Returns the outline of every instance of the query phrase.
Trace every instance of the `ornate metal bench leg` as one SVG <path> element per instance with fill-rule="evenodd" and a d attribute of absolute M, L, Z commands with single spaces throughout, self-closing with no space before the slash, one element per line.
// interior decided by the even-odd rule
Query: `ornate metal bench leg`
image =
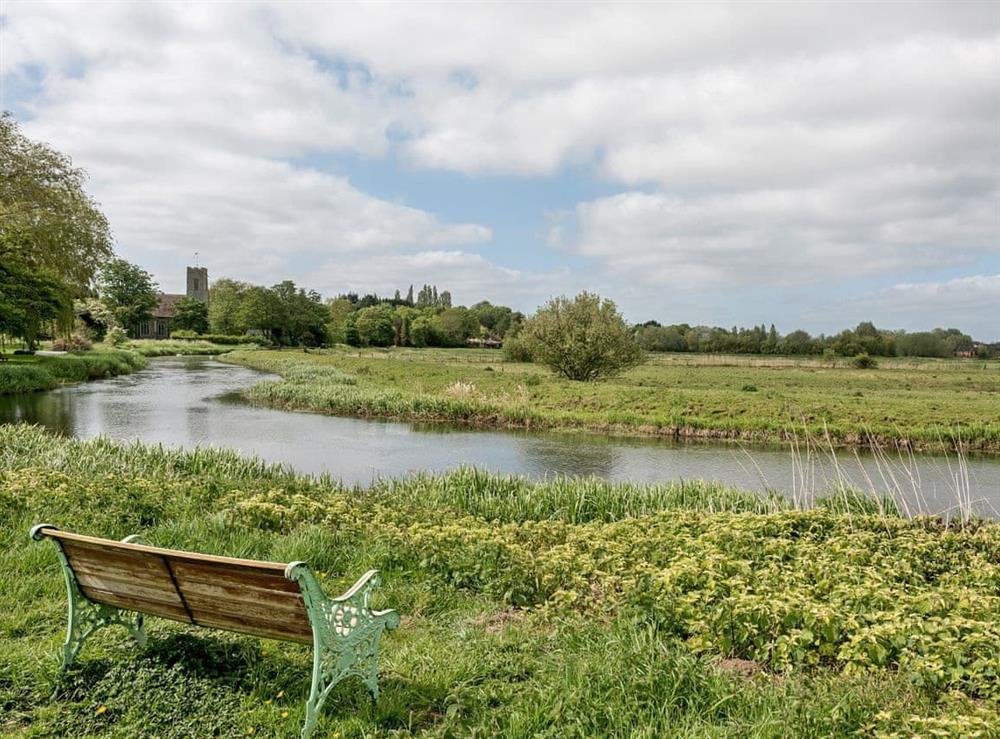
<path fill-rule="evenodd" d="M 86 598 L 80 590 L 75 576 L 59 544 L 55 543 L 57 553 L 62 569 L 67 589 L 68 605 L 68 620 L 66 637 L 62 647 L 62 671 L 71 666 L 87 638 L 100 628 L 112 625 L 120 625 L 126 628 L 141 648 L 146 644 L 143 615 L 121 610 L 111 606 L 95 603 Z"/>
<path fill-rule="evenodd" d="M 377 573 L 371 572 L 362 577 L 345 595 L 334 599 L 328 598 L 305 564 L 292 563 L 286 571 L 286 576 L 299 583 L 313 631 L 314 645 L 312 685 L 306 708 L 306 719 L 302 729 L 302 739 L 306 739 L 313 731 L 320 711 L 328 695 L 335 685 L 349 676 L 356 676 L 362 679 L 374 701 L 378 697 L 377 674 L 377 655 L 381 636 L 385 628 L 393 628 L 399 623 L 398 615 L 391 611 L 376 613 L 371 611 L 370 604 L 371 591 L 378 585 Z"/>

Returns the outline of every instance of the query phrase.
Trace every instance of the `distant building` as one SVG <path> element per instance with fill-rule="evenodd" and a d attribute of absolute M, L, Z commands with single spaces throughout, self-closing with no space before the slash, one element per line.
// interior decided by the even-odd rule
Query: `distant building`
<path fill-rule="evenodd" d="M 159 305 L 153 310 L 152 317 L 148 320 L 140 322 L 136 330 L 136 338 L 145 339 L 164 339 L 169 338 L 172 328 L 172 323 L 176 313 L 176 305 L 179 300 L 185 297 L 197 299 L 207 304 L 209 300 L 209 285 L 207 268 L 188 266 L 187 273 L 186 295 L 161 293 Z"/>

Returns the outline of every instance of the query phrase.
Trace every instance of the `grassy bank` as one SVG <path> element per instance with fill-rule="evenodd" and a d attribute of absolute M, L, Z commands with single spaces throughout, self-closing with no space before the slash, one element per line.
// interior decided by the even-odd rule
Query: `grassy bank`
<path fill-rule="evenodd" d="M 111 349 L 107 350 L 54 356 L 9 356 L 8 361 L 0 364 L 0 395 L 53 389 L 61 385 L 128 374 L 146 366 L 146 360 L 135 352 Z"/>
<path fill-rule="evenodd" d="M 222 344 L 201 340 L 133 340 L 125 343 L 124 348 L 144 356 L 149 357 L 184 355 L 220 355 L 237 349 L 244 350 L 253 350 L 258 347 L 254 344 L 230 345 Z"/>
<path fill-rule="evenodd" d="M 350 681 L 334 690 L 318 736 L 644 736 L 995 736 L 1000 722 L 1000 527 L 984 523 L 949 529 L 934 520 L 905 520 L 836 504 L 798 512 L 781 502 L 705 484 L 642 486 L 566 480 L 538 483 L 468 471 L 385 482 L 360 491 L 302 477 L 223 451 L 170 452 L 157 448 L 58 439 L 31 427 L 0 427 L 0 654 L 0 731 L 11 736 L 294 736 L 301 724 L 311 658 L 308 648 L 149 620 L 150 647 L 140 654 L 119 631 L 102 631 L 87 645 L 77 668 L 59 678 L 56 659 L 65 619 L 64 585 L 51 545 L 27 541 L 27 527 L 42 520 L 73 530 L 118 538 L 138 531 L 157 544 L 237 556 L 309 561 L 323 573 L 329 591 L 339 590 L 371 566 L 382 570 L 385 584 L 376 605 L 398 608 L 404 623 L 386 639 L 380 666 L 382 697 L 375 708 Z"/>
<path fill-rule="evenodd" d="M 503 362 L 498 352 L 421 350 L 336 351 L 321 354 L 294 352 L 236 352 L 225 359 L 281 374 L 285 381 L 258 384 L 247 393 L 253 400 L 281 407 L 337 414 L 428 421 L 448 421 L 498 427 L 589 430 L 624 435 L 791 442 L 804 437 L 826 439 L 839 446 L 903 445 L 929 449 L 956 448 L 1000 451 L 1000 369 L 995 364 L 952 361 L 900 362 L 871 371 L 821 365 L 817 359 L 796 361 L 768 358 L 769 364 L 720 364 L 720 358 L 709 355 L 698 360 L 691 355 L 662 355 L 619 378 L 608 382 L 580 383 L 557 378 L 540 366 Z"/>

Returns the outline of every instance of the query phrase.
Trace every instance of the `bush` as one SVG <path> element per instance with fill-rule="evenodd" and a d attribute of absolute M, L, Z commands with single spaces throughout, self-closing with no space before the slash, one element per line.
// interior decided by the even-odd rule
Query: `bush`
<path fill-rule="evenodd" d="M 105 343 L 111 346 L 116 347 L 121 345 L 128 341 L 128 337 L 125 331 L 121 328 L 116 326 L 108 330 L 105 337 Z"/>
<path fill-rule="evenodd" d="M 61 338 L 53 340 L 52 349 L 56 351 L 68 351 L 72 352 L 89 351 L 92 349 L 92 343 L 87 339 L 79 335 L 75 334 L 68 339 Z"/>
<path fill-rule="evenodd" d="M 878 367 L 878 361 L 866 353 L 861 353 L 855 356 L 852 362 L 853 367 L 857 369 L 873 369 Z"/>
<path fill-rule="evenodd" d="M 535 359 L 545 364 L 555 372 L 571 380 L 590 381 L 614 376 L 643 362 L 645 354 L 613 302 L 584 291 L 571 300 L 563 296 L 551 300 L 527 321 L 519 336 Z"/>
<path fill-rule="evenodd" d="M 529 363 L 533 361 L 531 353 L 526 344 L 518 338 L 505 339 L 502 350 L 504 359 L 511 362 L 522 362 Z"/>
<path fill-rule="evenodd" d="M 192 340 L 200 338 L 197 331 L 182 329 L 173 331 L 170 334 L 170 339 Z"/>

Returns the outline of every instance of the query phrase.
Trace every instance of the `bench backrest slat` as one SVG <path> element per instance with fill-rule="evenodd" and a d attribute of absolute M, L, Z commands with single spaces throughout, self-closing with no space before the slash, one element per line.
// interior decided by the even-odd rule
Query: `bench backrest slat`
<path fill-rule="evenodd" d="M 285 564 L 214 556 L 96 538 L 45 528 L 41 533 L 58 540 L 83 595 L 95 602 L 193 624 L 277 639 L 312 643 L 312 631 L 299 584 L 285 578 Z"/>

